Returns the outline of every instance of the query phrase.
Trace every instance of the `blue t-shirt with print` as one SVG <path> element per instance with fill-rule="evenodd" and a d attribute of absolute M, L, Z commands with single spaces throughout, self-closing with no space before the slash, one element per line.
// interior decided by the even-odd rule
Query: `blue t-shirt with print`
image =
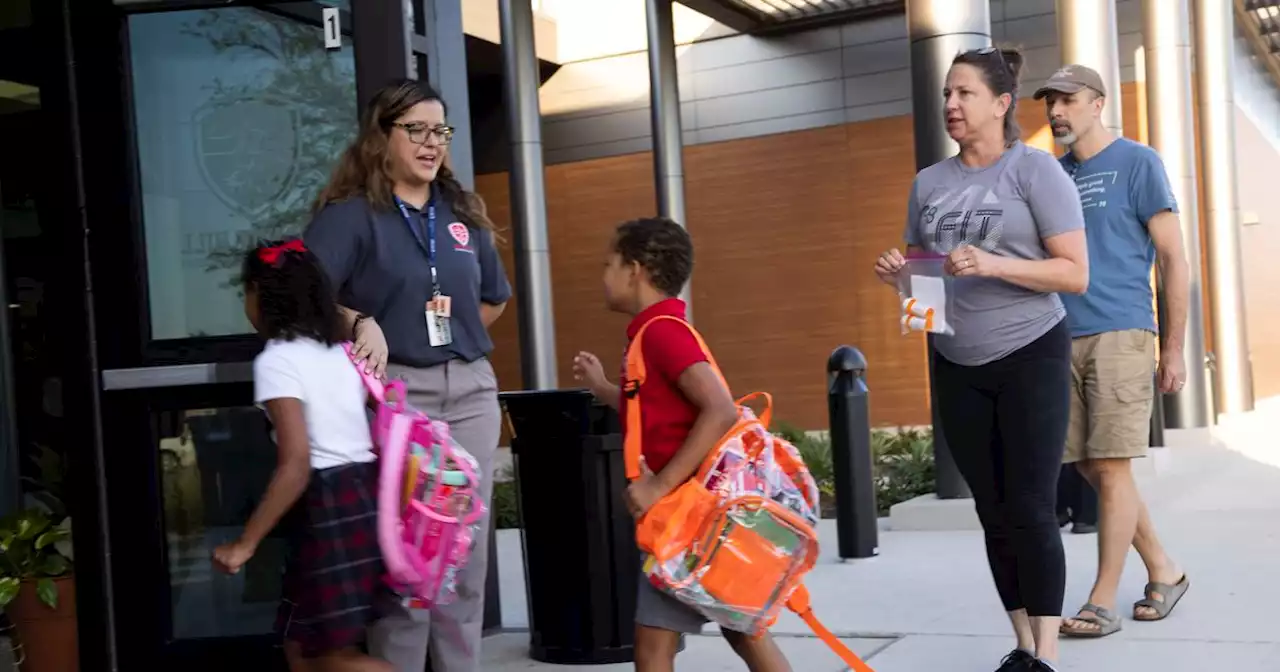
<path fill-rule="evenodd" d="M 1178 206 L 1161 158 L 1151 147 L 1124 138 L 1118 138 L 1100 152 L 1082 163 L 1069 151 L 1059 161 L 1077 185 L 1084 214 L 1088 244 L 1090 279 L 1087 291 L 1083 295 L 1061 294 L 1067 314 L 1067 322 L 1073 338 L 1114 331 L 1137 329 L 1157 331 L 1150 280 L 1156 251 L 1146 226 L 1151 218 L 1165 210 L 1178 213 Z"/>

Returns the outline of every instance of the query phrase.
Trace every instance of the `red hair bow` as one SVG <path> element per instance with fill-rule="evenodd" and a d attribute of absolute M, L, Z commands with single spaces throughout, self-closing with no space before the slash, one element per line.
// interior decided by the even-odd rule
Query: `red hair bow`
<path fill-rule="evenodd" d="M 271 265 L 276 265 L 284 252 L 305 252 L 307 251 L 301 239 L 293 239 L 276 246 L 261 248 L 258 253 L 259 258 L 264 262 Z"/>

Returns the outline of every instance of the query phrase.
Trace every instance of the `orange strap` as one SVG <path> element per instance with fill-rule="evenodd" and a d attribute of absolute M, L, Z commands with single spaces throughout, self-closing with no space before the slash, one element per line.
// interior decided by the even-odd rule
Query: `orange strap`
<path fill-rule="evenodd" d="M 637 332 L 627 351 L 626 360 L 626 378 L 622 386 L 623 403 L 626 407 L 626 433 L 624 445 L 624 464 L 628 480 L 636 480 L 641 474 L 640 464 L 642 453 L 642 426 L 639 390 L 645 379 L 647 374 L 642 347 L 643 336 L 648 327 L 659 320 L 673 320 L 685 325 L 689 329 L 712 368 L 721 381 L 729 388 L 714 358 L 701 335 L 687 321 L 671 315 L 660 315 L 644 323 Z"/>
<path fill-rule="evenodd" d="M 849 668 L 853 672 L 874 672 L 874 670 L 863 661 L 818 620 L 812 611 L 809 595 L 806 588 L 801 584 L 787 600 L 787 607 L 794 612 L 806 623 L 819 639 L 825 643 Z"/>
<path fill-rule="evenodd" d="M 642 450 L 642 427 L 639 389 L 646 377 L 647 372 L 641 345 L 643 336 L 648 327 L 658 320 L 673 320 L 682 324 L 690 331 L 711 367 L 726 389 L 731 389 L 711 352 L 700 333 L 687 321 L 671 315 L 660 315 L 644 323 L 637 332 L 626 353 L 626 378 L 622 386 L 623 403 L 626 409 L 626 436 L 624 444 L 624 463 L 628 480 L 636 480 L 641 474 L 640 465 Z M 772 418 L 772 396 L 765 392 L 756 392 L 737 400 L 737 405 L 741 406 L 746 402 L 758 398 L 764 400 L 764 407 L 757 419 L 767 428 Z"/>

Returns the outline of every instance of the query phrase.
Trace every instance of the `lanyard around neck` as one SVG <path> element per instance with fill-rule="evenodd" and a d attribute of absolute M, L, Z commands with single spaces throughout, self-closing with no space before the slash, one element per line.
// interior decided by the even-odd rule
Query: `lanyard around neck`
<path fill-rule="evenodd" d="M 436 209 L 433 201 L 429 200 L 426 207 L 426 223 L 425 242 L 422 233 L 414 224 L 415 219 L 424 219 L 421 214 L 417 217 L 412 216 L 407 205 L 397 196 L 395 200 L 404 221 L 419 244 L 427 253 L 431 276 L 433 295 L 438 297 L 441 293 L 436 264 L 437 252 L 436 229 Z"/>

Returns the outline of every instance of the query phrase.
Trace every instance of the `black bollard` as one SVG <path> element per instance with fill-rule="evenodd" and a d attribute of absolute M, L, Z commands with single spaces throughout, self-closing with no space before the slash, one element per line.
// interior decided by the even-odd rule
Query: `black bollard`
<path fill-rule="evenodd" d="M 878 556 L 878 517 L 874 484 L 868 389 L 865 382 L 866 359 L 856 348 L 842 345 L 833 351 L 827 364 L 830 437 L 836 496 L 838 550 L 842 559 Z"/>

